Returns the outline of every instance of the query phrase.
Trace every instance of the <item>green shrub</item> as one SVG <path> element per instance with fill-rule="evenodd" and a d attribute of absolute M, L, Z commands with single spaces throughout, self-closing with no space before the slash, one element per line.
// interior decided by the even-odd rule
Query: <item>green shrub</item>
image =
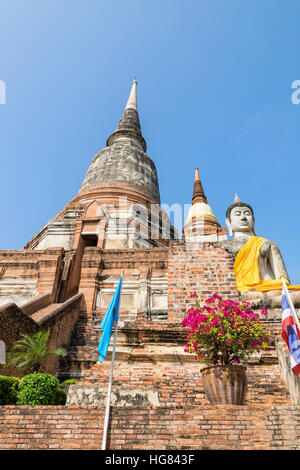
<path fill-rule="evenodd" d="M 64 391 L 61 389 L 60 384 L 57 378 L 52 375 L 44 373 L 35 373 L 24 376 L 20 383 L 20 384 L 17 402 L 18 405 L 50 405 L 63 404 L 62 399 Z"/>
<path fill-rule="evenodd" d="M 55 355 L 65 357 L 67 353 L 66 349 L 60 348 L 50 351 L 48 349 L 48 345 L 51 333 L 49 328 L 45 331 L 38 331 L 32 335 L 22 334 L 19 340 L 15 341 L 7 356 L 8 358 L 7 366 L 16 366 L 25 373 L 38 372 L 42 364 L 44 364 L 50 356 Z"/>
<path fill-rule="evenodd" d="M 68 386 L 69 385 L 75 384 L 78 382 L 74 379 L 70 379 L 66 380 L 62 383 Z"/>
<path fill-rule="evenodd" d="M 64 405 L 66 404 L 67 394 L 63 389 L 59 388 L 58 388 L 56 392 L 55 404 L 58 405 Z"/>
<path fill-rule="evenodd" d="M 5 376 L 0 376 L 0 405 L 13 405 L 17 403 L 17 398 L 19 387 L 20 381 L 21 380 L 15 377 Z"/>

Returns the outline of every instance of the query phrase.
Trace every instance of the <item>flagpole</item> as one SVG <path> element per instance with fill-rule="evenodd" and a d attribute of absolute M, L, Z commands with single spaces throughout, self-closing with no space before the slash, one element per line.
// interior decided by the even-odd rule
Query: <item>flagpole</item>
<path fill-rule="evenodd" d="M 102 446 L 102 450 L 106 450 L 107 434 L 109 419 L 110 407 L 111 395 L 112 383 L 113 373 L 115 354 L 117 335 L 117 331 L 118 319 L 115 323 L 115 327 L 114 338 L 112 355 L 111 364 L 110 374 L 107 397 L 105 415 L 104 426 L 103 435 Z"/>
<path fill-rule="evenodd" d="M 299 319 L 294 306 L 293 302 L 291 298 L 287 287 L 286 280 L 283 275 L 282 277 L 281 275 L 283 285 L 283 289 L 290 305 L 292 312 L 297 324 L 299 330 L 300 332 L 300 324 Z"/>
<path fill-rule="evenodd" d="M 108 389 L 106 405 L 105 413 L 104 426 L 103 433 L 102 446 L 102 450 L 106 450 L 107 439 L 107 435 L 109 420 L 110 408 L 111 394 L 112 384 L 113 374 L 115 355 L 117 336 L 118 318 L 117 316 L 117 320 L 114 323 L 115 326 L 114 337 L 112 355 L 111 364 L 110 375 Z M 120 297 L 121 299 L 121 295 L 122 285 L 121 283 Z M 123 275 L 123 270 L 121 273 L 121 278 Z"/>

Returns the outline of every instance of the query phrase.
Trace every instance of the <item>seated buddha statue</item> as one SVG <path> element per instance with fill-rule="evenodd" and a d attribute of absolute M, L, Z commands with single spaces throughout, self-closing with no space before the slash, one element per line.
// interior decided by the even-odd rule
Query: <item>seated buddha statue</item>
<path fill-rule="evenodd" d="M 275 242 L 267 239 L 256 236 L 255 229 L 255 219 L 252 207 L 248 204 L 240 201 L 236 194 L 234 202 L 226 211 L 226 224 L 230 233 L 228 234 L 234 238 L 221 242 L 225 249 L 232 254 L 235 259 L 234 267 L 238 290 L 240 291 L 243 299 L 262 299 L 279 296 L 281 302 L 282 277 L 286 280 L 289 290 L 296 291 L 293 296 L 298 304 L 298 296 L 300 298 L 300 286 L 291 286 L 285 265 L 279 249 Z"/>

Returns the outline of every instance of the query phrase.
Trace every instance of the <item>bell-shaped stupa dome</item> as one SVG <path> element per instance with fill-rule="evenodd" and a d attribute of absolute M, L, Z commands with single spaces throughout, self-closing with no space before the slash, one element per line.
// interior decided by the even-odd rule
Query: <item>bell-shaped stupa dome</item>
<path fill-rule="evenodd" d="M 97 153 L 89 167 L 79 192 L 93 190 L 105 183 L 106 184 L 111 183 L 112 188 L 115 182 L 128 183 L 132 188 L 147 194 L 152 201 L 156 203 L 160 202 L 159 188 L 156 168 L 152 160 L 146 153 L 146 143 L 142 135 L 137 106 L 137 98 L 136 91 L 137 83 L 135 79 L 124 111 L 120 121 L 114 132 L 107 138 L 107 146 Z"/>

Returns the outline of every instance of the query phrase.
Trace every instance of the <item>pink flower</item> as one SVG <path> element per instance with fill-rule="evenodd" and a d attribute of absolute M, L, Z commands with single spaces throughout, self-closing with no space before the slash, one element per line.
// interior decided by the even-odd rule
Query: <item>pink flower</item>
<path fill-rule="evenodd" d="M 261 308 L 260 311 L 263 312 L 261 313 L 267 317 L 268 316 L 268 312 L 266 308 Z"/>
<path fill-rule="evenodd" d="M 195 358 L 199 360 L 204 359 L 206 363 L 240 363 L 240 359 L 246 359 L 253 351 L 259 348 L 264 350 L 268 348 L 270 333 L 259 319 L 261 315 L 251 310 L 249 302 L 240 303 L 229 299 L 224 300 L 217 294 L 213 294 L 209 299 L 202 299 L 200 295 L 193 291 L 190 297 L 195 298 L 194 305 L 190 305 L 185 312 L 186 316 L 180 323 L 188 330 L 187 337 L 186 352 L 194 352 Z M 224 340 L 219 336 L 224 337 L 226 344 L 232 345 L 225 350 L 226 356 L 222 347 Z M 263 315 L 267 314 L 267 309 L 260 309 Z M 238 357 L 235 356 L 236 347 L 239 350 Z"/>

